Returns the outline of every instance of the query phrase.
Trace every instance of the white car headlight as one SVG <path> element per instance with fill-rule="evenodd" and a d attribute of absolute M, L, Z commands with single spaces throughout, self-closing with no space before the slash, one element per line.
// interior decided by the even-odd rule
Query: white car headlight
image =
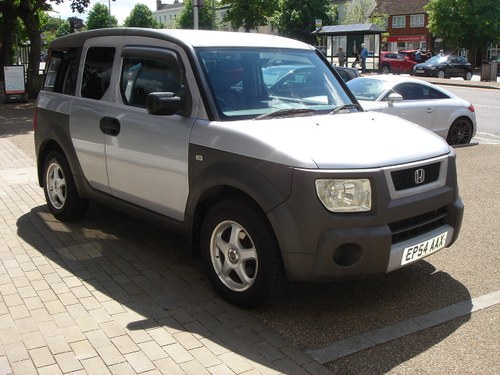
<path fill-rule="evenodd" d="M 329 211 L 336 212 L 366 212 L 371 210 L 371 185 L 369 179 L 319 179 L 315 182 L 317 194 L 322 203 Z"/>

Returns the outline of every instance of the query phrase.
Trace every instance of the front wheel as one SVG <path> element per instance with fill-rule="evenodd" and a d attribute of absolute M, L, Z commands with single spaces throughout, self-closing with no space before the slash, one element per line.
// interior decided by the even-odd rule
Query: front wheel
<path fill-rule="evenodd" d="M 464 80 L 466 80 L 470 81 L 472 78 L 472 72 L 468 71 L 465 73 Z"/>
<path fill-rule="evenodd" d="M 88 200 L 81 198 L 78 193 L 73 178 L 69 164 L 66 159 L 61 153 L 53 151 L 49 153 L 45 160 L 43 168 L 43 185 L 45 197 L 50 210 L 56 219 L 63 221 L 69 221 L 77 219 L 85 213 L 88 207 Z"/>
<path fill-rule="evenodd" d="M 452 124 L 448 133 L 447 142 L 451 145 L 466 144 L 470 142 L 472 138 L 473 130 L 473 126 L 471 120 L 467 118 L 463 117 L 455 120 Z"/>
<path fill-rule="evenodd" d="M 438 79 L 439 78 L 445 78 L 445 72 L 443 70 L 439 70 L 436 75 Z"/>
<path fill-rule="evenodd" d="M 384 74 L 389 74 L 390 72 L 390 67 L 386 65 L 384 65 L 381 69 L 381 73 Z"/>
<path fill-rule="evenodd" d="M 280 254 L 274 234 L 262 213 L 253 205 L 243 201 L 235 200 L 226 200 L 214 206 L 208 213 L 202 227 L 201 238 L 201 255 L 207 275 L 214 288 L 223 298 L 236 305 L 243 308 L 253 308 L 265 302 L 274 294 L 283 280 L 283 274 Z"/>

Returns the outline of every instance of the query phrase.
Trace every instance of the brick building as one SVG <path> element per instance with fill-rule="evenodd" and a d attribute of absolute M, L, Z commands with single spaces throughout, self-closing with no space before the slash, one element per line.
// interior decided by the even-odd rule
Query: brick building
<path fill-rule="evenodd" d="M 406 49 L 418 49 L 418 48 L 435 50 L 439 48 L 426 26 L 428 23 L 428 14 L 423 8 L 430 0 L 406 0 L 402 1 L 386 0 L 378 0 L 376 12 L 389 15 L 387 22 L 386 29 L 389 35 L 383 42 L 383 50 L 396 51 Z"/>

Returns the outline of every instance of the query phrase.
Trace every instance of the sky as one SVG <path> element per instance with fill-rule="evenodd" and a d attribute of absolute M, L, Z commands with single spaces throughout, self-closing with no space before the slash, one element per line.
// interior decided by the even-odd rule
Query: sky
<path fill-rule="evenodd" d="M 111 1 L 111 15 L 117 18 L 119 25 L 122 25 L 136 4 L 144 4 L 148 6 L 152 12 L 156 10 L 156 0 L 118 0 L 114 1 Z M 89 7 L 87 7 L 86 13 L 79 14 L 78 12 L 73 13 L 70 6 L 72 0 L 64 0 L 64 3 L 58 5 L 52 4 L 54 11 L 48 13 L 53 17 L 59 17 L 64 20 L 70 17 L 77 17 L 86 21 L 88 11 L 95 5 L 93 4 L 100 2 L 109 7 L 109 0 L 91 0 Z M 173 3 L 173 0 L 162 0 L 162 3 Z"/>

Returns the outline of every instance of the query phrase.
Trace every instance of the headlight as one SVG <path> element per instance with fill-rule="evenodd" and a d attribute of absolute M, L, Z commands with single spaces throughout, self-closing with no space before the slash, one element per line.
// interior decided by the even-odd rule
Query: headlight
<path fill-rule="evenodd" d="M 322 203 L 329 211 L 336 212 L 365 212 L 371 210 L 371 187 L 369 179 L 319 179 L 315 182 L 317 194 Z"/>

